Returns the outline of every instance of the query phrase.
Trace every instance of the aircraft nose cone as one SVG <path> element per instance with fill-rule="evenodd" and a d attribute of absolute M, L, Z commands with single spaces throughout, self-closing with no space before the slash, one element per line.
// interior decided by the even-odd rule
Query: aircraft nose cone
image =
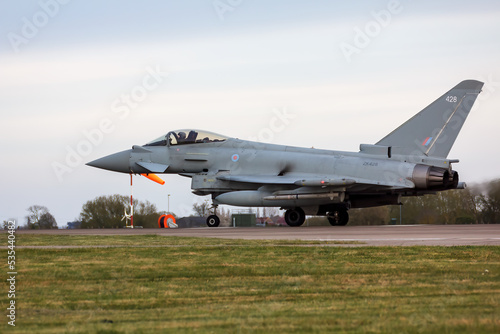
<path fill-rule="evenodd" d="M 109 155 L 104 157 L 87 163 L 86 165 L 107 170 L 113 171 L 117 172 L 130 173 L 130 150 L 124 151 Z"/>

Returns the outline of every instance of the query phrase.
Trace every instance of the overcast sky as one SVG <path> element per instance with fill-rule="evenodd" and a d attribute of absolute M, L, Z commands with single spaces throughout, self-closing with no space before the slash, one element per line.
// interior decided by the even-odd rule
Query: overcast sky
<path fill-rule="evenodd" d="M 171 130 L 182 128 L 203 129 L 235 137 L 290 145 L 352 151 L 358 151 L 360 143 L 374 143 L 462 80 L 473 79 L 484 81 L 485 85 L 449 156 L 461 160 L 455 167 L 464 182 L 473 183 L 500 177 L 500 1 L 347 1 L 235 0 L 143 1 L 40 0 L 40 1 L 0 1 L 0 106 L 2 132 L 0 220 L 15 218 L 24 225 L 27 207 L 35 204 L 47 206 L 61 227 L 78 217 L 83 203 L 100 195 L 130 194 L 129 176 L 88 167 L 84 163 L 138 144 L 143 144 Z M 193 203 L 204 199 L 191 194 L 189 179 L 174 175 L 163 175 L 167 185 L 161 186 L 138 176 L 134 178 L 134 197 L 155 203 L 160 210 L 167 210 L 167 194 L 171 194 L 170 209 L 178 215 L 189 215 Z M 283 117 L 279 129 L 272 125 L 277 113 Z"/>

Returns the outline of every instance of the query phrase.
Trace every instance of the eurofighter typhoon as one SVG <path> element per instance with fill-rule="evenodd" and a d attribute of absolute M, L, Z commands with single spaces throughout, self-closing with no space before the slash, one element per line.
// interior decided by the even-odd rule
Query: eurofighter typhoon
<path fill-rule="evenodd" d="M 87 165 L 116 172 L 147 175 L 156 173 L 177 174 L 191 178 L 193 193 L 200 196 L 211 195 L 213 205 L 211 214 L 207 219 L 207 226 L 217 227 L 220 221 L 216 214 L 217 206 L 222 204 L 249 207 L 279 207 L 286 210 L 284 217 L 288 226 L 299 226 L 304 223 L 306 215 L 326 216 L 331 225 L 347 225 L 349 218 L 348 209 L 401 204 L 401 196 L 419 196 L 451 189 L 464 189 L 465 183 L 459 181 L 458 172 L 452 169 L 452 164 L 459 161 L 447 157 L 484 83 L 473 80 L 467 80 L 461 82 L 375 144 L 361 144 L 359 152 L 348 152 L 296 147 L 246 141 L 205 131 L 190 129 L 172 131 L 142 146 L 135 145 L 130 149 L 89 162 Z"/>

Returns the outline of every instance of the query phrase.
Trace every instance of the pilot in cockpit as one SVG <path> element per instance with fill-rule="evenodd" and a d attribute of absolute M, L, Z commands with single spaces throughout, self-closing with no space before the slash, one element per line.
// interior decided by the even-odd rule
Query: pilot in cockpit
<path fill-rule="evenodd" d="M 181 131 L 182 132 L 179 132 L 177 136 L 177 140 L 178 144 L 181 144 L 185 142 L 186 140 L 186 133 Z"/>

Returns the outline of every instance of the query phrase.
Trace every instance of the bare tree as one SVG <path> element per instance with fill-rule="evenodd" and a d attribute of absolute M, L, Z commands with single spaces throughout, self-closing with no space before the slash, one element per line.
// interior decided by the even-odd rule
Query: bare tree
<path fill-rule="evenodd" d="M 488 186 L 487 193 L 479 196 L 479 204 L 481 208 L 481 214 L 483 223 L 492 224 L 500 223 L 500 179 L 491 182 Z"/>
<path fill-rule="evenodd" d="M 5 220 L 3 221 L 2 228 L 4 229 L 8 229 L 9 225 L 10 225 L 9 222 L 16 222 L 16 219 L 15 218 L 11 218 L 7 220 Z M 17 225 L 16 223 L 16 227 L 19 228 Z"/>
<path fill-rule="evenodd" d="M 197 203 L 193 204 L 193 211 L 194 211 L 196 216 L 205 217 L 209 215 L 210 204 L 208 199 L 201 203 Z"/>
<path fill-rule="evenodd" d="M 219 216 L 220 220 L 220 226 L 226 226 L 224 227 L 232 226 L 231 217 L 231 213 L 229 209 L 225 209 L 224 207 L 220 207 L 217 211 L 217 215 Z"/>
<path fill-rule="evenodd" d="M 57 222 L 53 216 L 45 206 L 33 205 L 28 208 L 27 210 L 29 214 L 26 217 L 26 227 L 29 229 L 57 229 Z"/>

